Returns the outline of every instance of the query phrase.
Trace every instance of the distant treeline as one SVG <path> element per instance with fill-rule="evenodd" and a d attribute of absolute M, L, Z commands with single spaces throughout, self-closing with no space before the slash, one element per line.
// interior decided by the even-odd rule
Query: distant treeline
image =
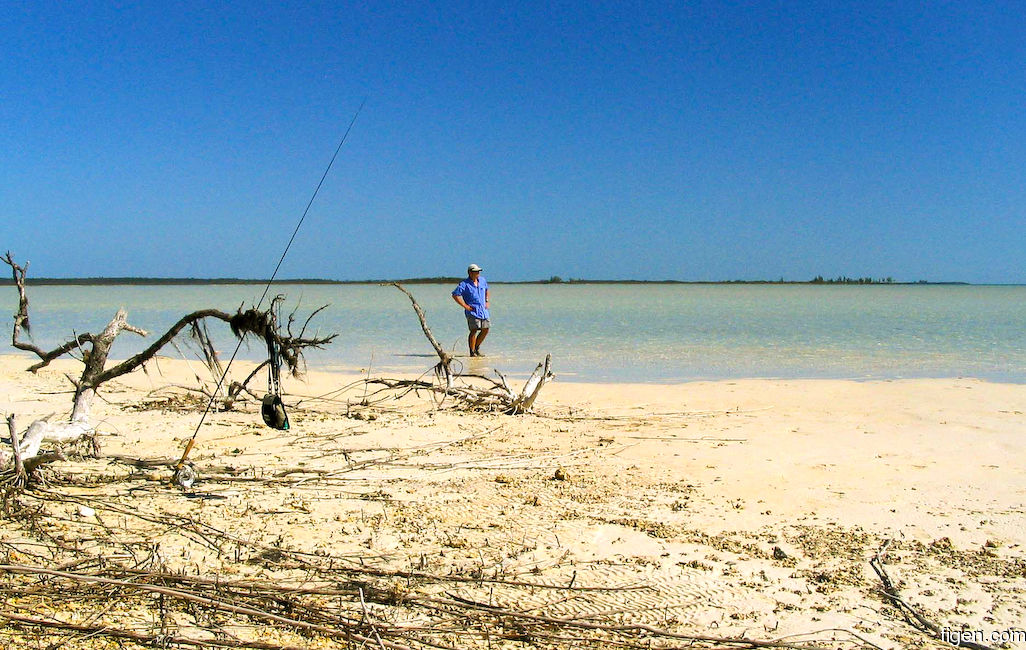
<path fill-rule="evenodd" d="M 952 282 L 934 283 L 922 280 L 915 282 L 899 282 L 890 277 L 877 279 L 869 277 L 853 278 L 845 276 L 829 279 L 819 276 L 807 281 L 786 280 L 782 278 L 775 280 L 731 280 L 719 281 L 641 280 L 601 280 L 569 278 L 565 280 L 559 276 L 552 276 L 547 280 L 524 282 L 515 284 L 634 284 L 746 284 L 754 285 L 769 284 L 853 284 L 857 285 L 900 284 L 967 284 L 958 282 Z"/>
<path fill-rule="evenodd" d="M 847 285 L 964 284 L 959 282 L 943 282 L 937 283 L 920 280 L 916 282 L 899 282 L 890 277 L 877 279 L 869 277 L 853 278 L 842 276 L 835 278 L 816 277 L 809 281 L 773 280 L 686 281 L 680 280 L 609 280 L 572 278 L 564 279 L 559 276 L 551 276 L 548 280 L 516 281 L 507 282 L 493 281 L 494 284 L 689 284 L 712 285 L 732 284 L 759 285 L 765 284 L 828 285 L 842 284 Z M 151 278 L 129 277 L 92 277 L 88 278 L 26 278 L 27 284 L 39 286 L 54 285 L 106 286 L 110 285 L 163 286 L 208 284 L 213 285 L 266 285 L 267 279 L 221 278 Z M 363 285 L 372 284 L 388 284 L 394 282 L 405 284 L 456 284 L 465 278 L 439 276 L 390 280 L 333 280 L 314 278 L 278 279 L 275 284 Z M 11 278 L 0 278 L 0 286 L 7 286 L 15 284 Z"/>
<path fill-rule="evenodd" d="M 895 282 L 891 277 L 876 279 L 870 277 L 852 278 L 843 275 L 833 279 L 826 279 L 822 276 L 818 276 L 809 282 L 812 284 L 894 284 Z"/>

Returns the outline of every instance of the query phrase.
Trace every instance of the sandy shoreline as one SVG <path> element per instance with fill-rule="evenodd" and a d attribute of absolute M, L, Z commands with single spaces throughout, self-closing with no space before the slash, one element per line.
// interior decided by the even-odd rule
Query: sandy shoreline
<path fill-rule="evenodd" d="M 816 641 L 828 647 L 938 645 L 910 627 L 876 592 L 880 583 L 867 561 L 890 538 L 889 571 L 906 596 L 941 625 L 997 633 L 1022 626 L 1026 618 L 1026 535 L 1022 527 L 1026 498 L 1026 386 L 961 379 L 861 382 L 822 380 L 742 380 L 659 385 L 553 383 L 545 388 L 534 415 L 472 414 L 437 408 L 426 394 L 362 405 L 364 386 L 338 391 L 360 377 L 312 372 L 304 383 L 289 379 L 286 389 L 293 429 L 283 433 L 264 428 L 254 405 L 208 418 L 193 456 L 201 477 L 190 499 L 160 481 L 168 472 L 89 458 L 56 464 L 58 474 L 97 477 L 97 485 L 54 487 L 81 501 L 44 505 L 70 536 L 87 536 L 80 509 L 87 499 L 105 525 L 136 541 L 158 539 L 163 566 L 208 575 L 300 580 L 295 571 L 267 562 L 238 562 L 190 538 L 118 513 L 114 504 L 147 512 L 188 515 L 248 541 L 398 571 L 539 581 L 555 585 L 645 587 L 615 591 L 556 593 L 495 583 L 448 585 L 408 581 L 404 588 L 416 594 L 451 593 L 555 617 L 650 625 L 673 632 Z M 177 458 L 200 419 L 196 408 L 179 408 L 181 392 L 167 391 L 168 383 L 196 385 L 183 361 L 161 360 L 159 373 L 135 373 L 102 395 L 107 401 L 94 407 L 104 453 L 139 458 Z M 37 417 L 69 410 L 64 361 L 31 376 L 25 357 L 3 356 L 0 361 L 0 408 L 24 426 Z M 8 516 L 0 529 L 8 563 L 32 564 L 32 532 Z M 398 624 L 418 617 L 399 604 L 375 613 Z M 485 642 L 459 637 L 456 648 Z M 189 629 L 188 614 L 180 614 L 179 629 Z M 94 541 L 98 554 L 111 549 Z"/>

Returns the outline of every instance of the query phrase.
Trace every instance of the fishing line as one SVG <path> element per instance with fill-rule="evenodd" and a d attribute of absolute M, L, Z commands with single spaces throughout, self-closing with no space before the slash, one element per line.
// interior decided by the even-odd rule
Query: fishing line
<path fill-rule="evenodd" d="M 297 235 L 347 138 L 366 102 L 364 98 L 351 120 L 334 153 L 324 171 L 287 243 L 281 256 L 264 289 L 255 309 L 259 311 L 282 265 L 287 254 Z M 244 337 L 239 339 L 238 343 L 205 407 L 198 424 L 175 468 L 174 482 L 187 487 L 186 482 L 190 484 L 195 478 L 195 474 L 185 464 L 194 445 L 199 432 L 207 416 L 240 349 L 243 342 Z"/>

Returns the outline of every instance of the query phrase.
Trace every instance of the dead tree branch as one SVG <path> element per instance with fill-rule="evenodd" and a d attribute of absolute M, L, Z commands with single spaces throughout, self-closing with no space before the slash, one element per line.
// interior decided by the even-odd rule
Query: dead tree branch
<path fill-rule="evenodd" d="M 248 648 L 256 650 L 307 650 L 310 646 L 297 646 L 266 642 L 247 642 L 242 640 L 211 638 L 196 639 L 179 635 L 159 634 L 148 634 L 125 629 L 118 629 L 108 624 L 73 623 L 64 621 L 45 619 L 0 611 L 0 619 L 6 620 L 9 626 L 48 629 L 79 633 L 85 635 L 131 641 L 155 647 L 165 647 L 186 646 L 202 648 L 218 647 L 231 648 Z"/>
<path fill-rule="evenodd" d="M 283 337 L 276 326 L 273 312 L 285 297 L 277 296 L 267 311 L 239 309 L 235 315 L 216 309 L 197 310 L 182 317 L 150 345 L 140 352 L 107 368 L 108 357 L 114 340 L 123 330 L 147 337 L 147 332 L 128 323 L 126 310 L 121 308 L 100 334 L 84 333 L 49 351 L 21 339 L 21 332 L 29 333 L 29 304 L 25 281 L 28 264 L 18 265 L 9 250 L 1 260 L 10 266 L 19 296 L 19 308 L 14 317 L 12 344 L 16 349 L 32 353 L 40 360 L 29 368 L 33 373 L 60 357 L 78 350 L 82 350 L 83 369 L 78 379 L 71 379 L 75 387 L 72 415 L 69 422 L 54 424 L 41 419 L 33 422 L 18 442 L 19 451 L 24 461 L 37 455 L 42 441 L 63 442 L 78 440 L 92 432 L 89 418 L 92 399 L 101 385 L 142 367 L 186 328 L 190 328 L 203 349 L 208 367 L 216 367 L 218 363 L 212 343 L 201 324 L 209 317 L 227 323 L 238 339 L 253 334 L 265 340 L 273 339 L 293 374 L 300 374 L 303 362 L 303 350 L 310 347 L 319 348 L 331 342 L 336 335 L 309 338 L 304 335 L 312 316 L 321 311 L 322 307 L 308 317 L 298 335 L 292 335 L 291 326 L 295 319 L 295 311 L 289 318 L 289 333 Z M 246 388 L 244 383 L 232 386 L 231 402 Z"/>
<path fill-rule="evenodd" d="M 434 368 L 436 376 L 445 378 L 445 387 L 438 387 L 420 380 L 409 381 L 380 379 L 371 381 L 393 387 L 404 387 L 414 391 L 423 388 L 440 392 L 444 395 L 455 396 L 461 407 L 470 409 L 503 412 L 509 414 L 520 414 L 530 411 L 543 386 L 553 377 L 550 369 L 551 363 L 551 355 L 546 355 L 544 362 L 539 364 L 519 394 L 510 389 L 501 373 L 496 371 L 499 381 L 479 375 L 456 375 L 451 369 L 452 356 L 446 352 L 434 337 L 427 323 L 425 314 L 412 294 L 399 283 L 390 283 L 404 293 L 410 300 L 424 333 L 441 361 Z M 458 385 L 453 381 L 457 378 L 474 378 L 487 383 L 486 388 Z"/>
<path fill-rule="evenodd" d="M 525 413 L 531 409 L 542 388 L 553 376 L 550 369 L 551 365 L 551 355 L 547 354 L 543 363 L 538 364 L 538 365 L 525 385 L 521 393 L 512 400 L 508 411 L 513 414 Z"/>
<path fill-rule="evenodd" d="M 887 540 L 870 561 L 870 565 L 881 581 L 883 587 L 881 592 L 888 602 L 895 606 L 909 624 L 918 630 L 937 640 L 948 642 L 944 635 L 940 626 L 927 618 L 921 611 L 902 598 L 899 590 L 894 584 L 884 568 L 885 556 L 891 540 Z M 996 650 L 995 648 L 968 640 L 960 640 L 957 645 L 975 650 Z"/>
<path fill-rule="evenodd" d="M 451 369 L 452 356 L 444 350 L 435 338 L 427 324 L 425 314 L 411 293 L 397 281 L 391 284 L 404 293 L 410 300 L 414 310 L 418 318 L 422 329 L 426 337 L 440 359 L 439 363 L 435 368 L 436 373 L 440 376 L 444 376 L 446 381 L 446 389 L 451 389 L 453 382 L 453 373 Z"/>
<path fill-rule="evenodd" d="M 0 571 L 7 573 L 26 573 L 60 579 L 103 585 L 108 585 L 162 595 L 184 601 L 191 602 L 218 610 L 242 615 L 274 624 L 283 625 L 318 633 L 333 638 L 341 638 L 366 643 L 372 639 L 357 633 L 353 630 L 324 625 L 284 616 L 252 607 L 240 606 L 212 596 L 196 594 L 188 591 L 96 576 L 21 565 L 0 565 Z M 390 642 L 383 642 L 381 646 L 397 650 L 409 650 L 408 646 Z"/>
<path fill-rule="evenodd" d="M 17 486 L 24 485 L 27 479 L 24 463 L 21 452 L 15 424 L 15 414 L 10 414 L 7 418 L 7 422 L 13 454 L 15 485 Z"/>

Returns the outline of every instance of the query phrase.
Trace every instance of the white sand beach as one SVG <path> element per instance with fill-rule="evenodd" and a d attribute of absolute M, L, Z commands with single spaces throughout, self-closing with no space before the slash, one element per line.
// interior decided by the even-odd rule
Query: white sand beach
<path fill-rule="evenodd" d="M 363 385 L 361 377 L 315 372 L 285 385 L 292 430 L 276 431 L 263 426 L 255 401 L 207 417 L 191 456 L 200 478 L 189 492 L 170 485 L 167 466 L 141 467 L 124 459 L 177 459 L 198 424 L 204 400 L 174 387 L 198 385 L 184 361 L 163 361 L 114 383 L 94 408 L 102 457 L 74 457 L 48 465 L 46 485 L 19 495 L 0 523 L 5 566 L 67 567 L 84 572 L 133 567 L 229 580 L 268 581 L 286 588 L 323 582 L 329 563 L 342 582 L 362 569 L 365 588 L 402 593 L 393 599 L 334 598 L 334 607 L 358 613 L 364 632 L 376 622 L 394 647 L 420 647 L 424 638 L 443 647 L 577 647 L 560 636 L 528 631 L 518 640 L 507 617 L 487 632 L 430 626 L 456 616 L 422 604 L 467 601 L 574 624 L 570 636 L 597 645 L 647 642 L 653 647 L 683 647 L 690 635 L 833 647 L 941 647 L 886 602 L 870 560 L 886 545 L 886 570 L 905 600 L 943 628 L 1006 636 L 1026 622 L 1026 473 L 1026 386 L 960 379 L 855 382 L 827 380 L 737 380 L 668 385 L 563 383 L 546 386 L 532 415 L 459 412 L 425 392 L 394 399 L 395 393 Z M 105 624 L 150 634 L 157 629 L 153 598 L 106 609 L 85 598 L 78 607 L 28 591 L 26 585 L 72 585 L 75 579 L 42 578 L 6 570 L 5 583 L 24 590 L 4 604 L 2 614 Z M 66 417 L 70 405 L 66 377 L 75 362 L 61 361 L 30 375 L 25 357 L 0 357 L 0 408 L 22 427 L 51 413 Z M 290 647 L 347 647 L 341 639 L 221 613 L 226 635 Z M 0 633 L 7 647 L 42 647 L 64 634 L 65 647 L 106 647 L 114 641 L 10 622 Z M 181 637 L 206 638 L 211 630 L 200 609 L 176 603 L 160 619 Z"/>

